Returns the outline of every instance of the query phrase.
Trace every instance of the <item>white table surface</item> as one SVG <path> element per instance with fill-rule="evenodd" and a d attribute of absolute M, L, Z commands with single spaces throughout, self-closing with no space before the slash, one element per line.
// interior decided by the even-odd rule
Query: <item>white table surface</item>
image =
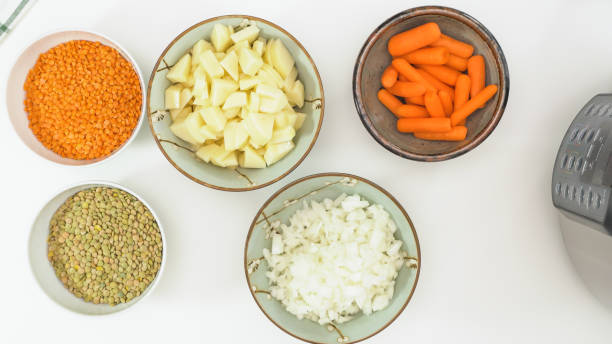
<path fill-rule="evenodd" d="M 140 1 L 39 1 L 28 13 L 0 47 L 0 104 L 5 104 L 6 80 L 14 59 L 31 41 L 52 30 L 75 27 L 94 30 L 114 38 L 131 52 L 148 78 L 155 61 L 168 42 L 191 24 L 216 15 L 239 13 L 262 17 L 285 27 L 307 47 L 322 75 L 326 99 L 325 120 L 318 140 L 308 158 L 282 181 L 258 191 L 243 193 L 227 193 L 200 186 L 181 175 L 161 155 L 146 123 L 131 146 L 117 157 L 99 166 L 80 168 L 56 166 L 33 154 L 16 136 L 2 105 L 0 119 L 1 175 L 0 302 L 0 342 L 89 343 L 192 343 L 295 343 L 299 342 L 279 330 L 262 314 L 249 294 L 243 271 L 243 245 L 250 221 L 266 198 L 285 183 L 313 173 L 332 171 L 353 173 L 374 180 L 397 197 L 413 219 L 422 245 L 422 273 L 414 297 L 399 319 L 368 343 L 604 343 L 612 342 L 612 314 L 593 298 L 576 274 L 565 251 L 550 193 L 551 172 L 558 144 L 576 112 L 594 95 L 612 89 L 612 1 L 449 1 L 444 4 L 465 11 L 485 24 L 499 41 L 508 59 L 511 82 L 509 102 L 499 126 L 485 142 L 467 155 L 442 163 L 422 163 L 402 159 L 386 151 L 371 138 L 356 115 L 351 89 L 354 60 L 367 35 L 384 20 L 403 9 L 431 3 L 427 1 L 251 1 Z M 40 207 L 62 186 L 86 179 L 105 179 L 123 184 L 142 194 L 158 212 L 166 229 L 168 252 L 166 269 L 155 291 L 132 309 L 111 316 L 87 317 L 62 309 L 44 294 L 31 275 L 26 251 L 30 224 Z"/>

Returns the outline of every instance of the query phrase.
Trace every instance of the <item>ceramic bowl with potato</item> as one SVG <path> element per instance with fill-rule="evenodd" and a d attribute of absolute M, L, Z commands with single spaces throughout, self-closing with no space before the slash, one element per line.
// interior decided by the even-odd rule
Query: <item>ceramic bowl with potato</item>
<path fill-rule="evenodd" d="M 355 105 L 363 124 L 375 140 L 392 153 L 408 159 L 423 161 L 439 161 L 454 158 L 466 153 L 482 143 L 493 131 L 503 115 L 509 94 L 509 75 L 507 63 L 500 45 L 490 31 L 474 18 L 467 14 L 455 9 L 439 6 L 425 6 L 411 9 L 398 13 L 385 21 L 368 37 L 357 58 L 353 76 L 353 93 Z M 455 138 L 455 141 L 429 140 L 418 138 L 411 133 L 400 132 L 397 125 L 400 121 L 377 97 L 381 86 L 381 77 L 384 71 L 393 61 L 388 49 L 391 38 L 397 35 L 422 26 L 427 23 L 435 23 L 441 33 L 473 48 L 472 52 L 462 58 L 467 62 L 471 56 L 481 55 L 484 66 L 484 85 L 497 85 L 497 92 L 484 105 L 469 115 L 464 125 L 459 124 L 463 132 L 461 138 Z M 420 74 L 428 66 L 414 65 Z M 468 75 L 467 66 L 457 70 Z M 445 116 L 453 117 L 455 109 Z M 440 46 L 436 40 L 430 46 Z M 405 100 L 406 105 L 412 106 L 411 101 Z M 447 84 L 435 87 L 451 87 Z M 451 68 L 444 64 L 442 68 Z M 449 92 L 455 93 L 452 87 Z M 454 87 L 451 80 L 450 85 Z"/>
<path fill-rule="evenodd" d="M 263 19 L 242 15 L 229 15 L 206 20 L 190 27 L 171 42 L 158 59 L 149 82 L 147 110 L 151 129 L 158 146 L 169 162 L 178 170 L 193 181 L 212 188 L 228 191 L 244 191 L 257 189 L 278 181 L 298 166 L 314 145 L 323 120 L 324 100 L 321 80 L 315 64 L 302 45 L 290 34 L 278 26 Z"/>

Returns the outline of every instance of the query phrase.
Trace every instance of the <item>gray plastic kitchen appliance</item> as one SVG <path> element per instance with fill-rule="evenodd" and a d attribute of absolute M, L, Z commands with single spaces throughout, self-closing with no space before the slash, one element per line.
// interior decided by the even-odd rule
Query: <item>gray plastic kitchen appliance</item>
<path fill-rule="evenodd" d="M 563 139 L 555 161 L 552 182 L 552 198 L 554 206 L 560 210 L 560 223 L 564 240 L 570 256 L 578 272 L 593 294 L 607 306 L 612 308 L 612 201 L 610 197 L 612 190 L 612 94 L 600 94 L 591 99 L 576 116 Z"/>

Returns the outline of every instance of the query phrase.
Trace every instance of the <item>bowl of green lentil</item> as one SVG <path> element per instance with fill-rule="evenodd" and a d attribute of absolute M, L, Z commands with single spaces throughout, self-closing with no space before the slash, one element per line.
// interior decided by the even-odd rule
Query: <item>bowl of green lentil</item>
<path fill-rule="evenodd" d="M 88 315 L 101 315 L 115 313 L 128 308 L 141 300 L 153 290 L 163 271 L 166 251 L 164 232 L 157 216 L 147 202 L 128 188 L 111 182 L 99 181 L 89 181 L 68 187 L 58 193 L 41 209 L 32 226 L 29 241 L 29 261 L 35 278 L 45 293 L 58 304 L 72 311 Z"/>

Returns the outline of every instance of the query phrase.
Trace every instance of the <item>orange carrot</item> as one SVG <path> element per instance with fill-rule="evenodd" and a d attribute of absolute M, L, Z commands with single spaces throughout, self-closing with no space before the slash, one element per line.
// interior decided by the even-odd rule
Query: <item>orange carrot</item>
<path fill-rule="evenodd" d="M 431 117 L 445 117 L 445 111 L 442 103 L 439 96 L 438 96 L 437 92 L 433 91 L 429 91 L 424 95 L 425 106 Z"/>
<path fill-rule="evenodd" d="M 445 91 L 439 91 L 438 95 L 441 101 L 442 105 L 443 106 L 445 115 L 448 116 L 453 112 L 453 101 L 449 93 Z"/>
<path fill-rule="evenodd" d="M 411 81 L 403 75 L 401 74 L 399 74 L 398 79 L 400 81 Z"/>
<path fill-rule="evenodd" d="M 418 73 L 431 84 L 435 87 L 436 90 L 441 91 L 445 91 L 449 93 L 453 98 L 454 94 L 453 89 L 442 82 L 426 71 L 422 69 L 417 69 Z"/>
<path fill-rule="evenodd" d="M 426 87 L 422 83 L 412 82 L 407 82 L 397 81 L 392 87 L 388 88 L 389 92 L 396 96 L 405 97 L 410 97 L 423 95 L 426 91 Z"/>
<path fill-rule="evenodd" d="M 453 125 L 454 126 L 458 125 L 460 121 L 466 118 L 470 115 L 477 109 L 484 104 L 496 94 L 498 88 L 497 85 L 489 85 L 483 89 L 480 93 L 473 97 L 460 108 L 455 110 L 451 116 L 451 120 Z"/>
<path fill-rule="evenodd" d="M 396 58 L 391 61 L 393 66 L 399 73 L 399 74 L 403 75 L 411 81 L 415 82 L 419 82 L 425 85 L 428 90 L 436 90 L 436 88 L 430 83 L 411 65 L 404 59 L 400 58 Z"/>
<path fill-rule="evenodd" d="M 409 118 L 421 118 L 428 117 L 428 113 L 426 109 L 424 107 L 416 105 L 410 104 L 400 105 L 396 110 L 396 114 L 398 117 Z"/>
<path fill-rule="evenodd" d="M 449 56 L 448 61 L 444 64 L 447 66 L 458 71 L 465 71 L 467 68 L 467 59 L 451 54 L 449 54 Z"/>
<path fill-rule="evenodd" d="M 466 74 L 461 74 L 458 78 L 455 87 L 454 108 L 457 109 L 461 108 L 468 100 L 470 95 L 471 80 Z"/>
<path fill-rule="evenodd" d="M 458 75 L 459 77 L 460 72 L 446 66 L 426 65 L 419 65 L 418 67 L 423 69 L 428 72 L 439 80 L 448 85 L 453 86 L 455 85 Z"/>
<path fill-rule="evenodd" d="M 388 51 L 393 56 L 399 56 L 424 47 L 440 39 L 441 33 L 438 24 L 430 22 L 395 35 L 388 41 Z"/>
<path fill-rule="evenodd" d="M 442 133 L 420 132 L 415 132 L 414 135 L 415 137 L 426 140 L 445 141 L 460 141 L 464 140 L 467 134 L 467 128 L 464 126 L 454 126 L 450 131 Z"/>
<path fill-rule="evenodd" d="M 398 73 L 392 66 L 388 66 L 384 71 L 381 77 L 381 83 L 383 87 L 388 88 L 392 87 L 394 85 L 398 78 Z"/>
<path fill-rule="evenodd" d="M 452 55 L 456 55 L 463 58 L 468 58 L 472 55 L 474 50 L 473 46 L 463 42 L 454 39 L 441 33 L 440 39 L 430 44 L 435 47 L 446 47 Z"/>
<path fill-rule="evenodd" d="M 423 48 L 409 53 L 403 56 L 409 63 L 414 64 L 424 64 L 439 65 L 443 65 L 447 63 L 449 59 L 449 53 L 447 48 L 443 47 L 430 47 L 426 48 Z"/>
<path fill-rule="evenodd" d="M 436 132 L 440 133 L 447 132 L 451 130 L 451 122 L 449 118 L 402 118 L 397 121 L 397 127 L 398 131 L 406 133 L 413 132 L 425 132 L 432 133 Z"/>
<path fill-rule="evenodd" d="M 417 96 L 415 97 L 406 97 L 405 100 L 406 102 L 418 105 L 424 106 L 425 104 L 424 100 L 424 96 Z"/>
<path fill-rule="evenodd" d="M 484 58 L 480 55 L 476 55 L 468 59 L 468 75 L 471 79 L 471 83 L 470 96 L 473 97 L 477 94 L 484 88 L 485 82 L 485 69 Z"/>
<path fill-rule="evenodd" d="M 403 105 L 400 100 L 399 100 L 388 91 L 385 89 L 380 89 L 377 95 L 379 100 L 379 101 L 393 113 L 396 114 L 396 111 L 399 106 Z"/>

